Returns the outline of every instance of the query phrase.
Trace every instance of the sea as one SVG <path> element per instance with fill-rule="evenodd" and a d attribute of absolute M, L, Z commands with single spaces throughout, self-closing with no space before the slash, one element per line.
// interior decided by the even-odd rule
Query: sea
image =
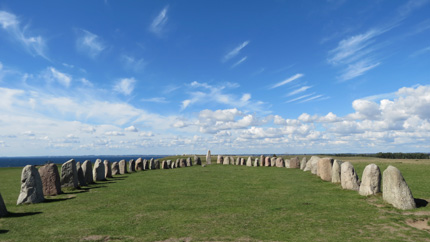
<path fill-rule="evenodd" d="M 88 156 L 37 156 L 15 157 L 0 157 L 0 167 L 23 167 L 27 165 L 43 165 L 49 163 L 61 164 L 71 159 L 73 159 L 78 162 L 84 162 L 85 160 L 89 160 L 93 163 L 98 159 L 104 160 L 108 160 L 112 162 L 119 161 L 123 159 L 127 161 L 134 159 L 136 160 L 137 158 L 148 159 L 148 160 L 152 158 L 157 159 L 168 156 L 166 155 L 125 155 L 121 156 L 117 155 L 116 156 L 98 155 L 100 156 L 93 155 Z"/>

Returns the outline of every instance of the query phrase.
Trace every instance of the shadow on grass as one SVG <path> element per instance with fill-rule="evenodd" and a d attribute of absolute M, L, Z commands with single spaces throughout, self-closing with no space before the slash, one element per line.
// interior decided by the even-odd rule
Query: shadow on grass
<path fill-rule="evenodd" d="M 9 230 L 1 230 L 0 228 L 0 234 L 3 234 L 9 232 Z"/>
<path fill-rule="evenodd" d="M 7 215 L 7 217 L 17 217 L 15 218 L 29 216 L 40 214 L 43 212 L 31 212 L 21 213 L 17 213 L 9 212 Z"/>
<path fill-rule="evenodd" d="M 61 198 L 49 199 L 45 199 L 44 203 L 48 203 L 59 202 L 68 200 L 76 198 L 74 197 L 69 197 L 67 198 Z"/>
<path fill-rule="evenodd" d="M 428 201 L 427 201 L 423 199 L 415 198 L 414 201 L 415 199 L 416 206 L 417 208 L 426 207 L 428 205 Z"/>

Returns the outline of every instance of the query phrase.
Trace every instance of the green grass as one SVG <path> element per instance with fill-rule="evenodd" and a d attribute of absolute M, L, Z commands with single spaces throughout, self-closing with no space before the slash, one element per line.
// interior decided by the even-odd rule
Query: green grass
<path fill-rule="evenodd" d="M 212 165 L 204 167 L 198 166 L 168 170 L 153 170 L 122 175 L 109 180 L 55 197 L 50 197 L 47 203 L 15 206 L 19 194 L 21 168 L 0 168 L 0 191 L 12 216 L 0 219 L 0 241 L 77 241 L 85 239 L 103 240 L 156 241 L 171 239 L 189 239 L 196 241 L 359 241 L 367 240 L 386 241 L 429 241 L 430 233 L 407 226 L 404 220 L 423 218 L 425 215 L 407 213 L 393 208 L 383 202 L 381 196 L 371 197 L 362 197 L 356 192 L 343 190 L 337 185 L 322 181 L 312 174 L 296 169 L 216 165 L 216 157 L 213 157 Z M 426 199 L 430 198 L 430 182 L 428 178 L 429 162 L 421 164 L 398 163 L 394 165 L 401 170 L 415 197 Z M 352 160 L 360 176 L 365 166 L 374 160 Z M 430 206 L 412 211 L 430 214 Z M 382 161 L 376 161 L 383 171 L 389 163 Z"/>

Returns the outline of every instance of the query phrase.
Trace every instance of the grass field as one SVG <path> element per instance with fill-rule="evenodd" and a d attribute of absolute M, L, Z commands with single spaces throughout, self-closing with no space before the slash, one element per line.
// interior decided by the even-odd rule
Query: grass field
<path fill-rule="evenodd" d="M 79 190 L 69 191 L 62 195 L 48 198 L 46 203 L 15 206 L 19 192 L 21 168 L 0 168 L 0 191 L 11 215 L 0 219 L 0 241 L 74 241 L 87 240 L 110 241 L 289 241 L 430 241 L 430 232 L 407 226 L 406 220 L 425 220 L 430 216 L 430 206 L 407 211 L 398 210 L 384 203 L 381 196 L 363 197 L 356 192 L 343 190 L 337 185 L 325 182 L 310 173 L 295 169 L 268 167 L 255 167 L 216 165 L 214 160 L 212 165 L 204 167 L 198 166 L 168 170 L 153 170 L 122 175 Z M 354 157 L 337 159 L 352 162 L 360 176 L 365 166 L 370 163 L 377 163 L 383 171 L 390 163 L 400 169 L 412 191 L 415 198 L 430 200 L 430 182 L 428 175 L 430 168 L 430 160 L 390 160 Z"/>

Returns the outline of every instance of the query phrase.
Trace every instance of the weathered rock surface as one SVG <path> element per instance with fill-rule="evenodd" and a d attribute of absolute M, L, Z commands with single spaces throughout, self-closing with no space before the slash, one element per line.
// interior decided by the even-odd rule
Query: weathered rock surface
<path fill-rule="evenodd" d="M 358 191 L 361 183 L 357 175 L 353 166 L 350 162 L 343 162 L 341 166 L 341 185 L 343 189 L 353 190 Z"/>
<path fill-rule="evenodd" d="M 265 157 L 265 165 L 266 167 L 270 167 L 271 166 L 270 157 Z"/>
<path fill-rule="evenodd" d="M 325 181 L 332 181 L 332 171 L 333 159 L 331 158 L 323 158 L 319 160 L 317 165 L 318 167 L 318 174 L 321 179 Z"/>
<path fill-rule="evenodd" d="M 143 159 L 142 158 L 138 158 L 136 161 L 135 168 L 136 171 L 139 171 L 144 170 L 143 161 Z"/>
<path fill-rule="evenodd" d="M 76 165 L 78 181 L 78 185 L 81 186 L 87 186 L 86 180 L 83 172 L 82 166 L 80 162 L 77 162 Z M 39 173 L 41 173 L 40 169 L 39 168 Z M 41 176 L 42 178 L 42 173 Z M 43 182 L 43 177 L 42 180 Z M 45 195 L 46 197 L 46 194 Z"/>
<path fill-rule="evenodd" d="M 339 160 L 334 160 L 332 170 L 332 183 L 341 183 L 341 165 L 343 162 Z"/>
<path fill-rule="evenodd" d="M 145 159 L 144 158 L 143 163 L 144 170 L 149 170 L 149 161 Z"/>
<path fill-rule="evenodd" d="M 166 162 L 166 166 L 167 168 L 165 169 L 171 169 L 172 160 L 171 162 L 171 160 L 167 160 Z"/>
<path fill-rule="evenodd" d="M 64 187 L 78 188 L 78 181 L 76 165 L 76 161 L 73 159 L 71 159 L 63 164 L 62 167 L 60 179 L 61 181 L 61 186 Z"/>
<path fill-rule="evenodd" d="M 93 180 L 96 181 L 102 181 L 106 180 L 105 175 L 105 167 L 101 159 L 97 159 L 95 162 L 93 170 Z"/>
<path fill-rule="evenodd" d="M 374 195 L 380 192 L 382 190 L 380 189 L 381 183 L 381 173 L 379 167 L 375 164 L 370 164 L 365 167 L 365 168 L 362 175 L 362 181 L 359 190 L 359 194 L 363 196 Z"/>
<path fill-rule="evenodd" d="M 401 173 L 397 168 L 390 165 L 383 173 L 383 198 L 387 203 L 391 204 L 396 208 L 404 210 L 408 209 L 412 209 L 416 208 L 416 204 L 412 194 L 408 186 Z"/>
<path fill-rule="evenodd" d="M 298 157 L 294 157 L 290 159 L 290 161 L 289 168 L 296 169 L 300 168 L 300 161 Z"/>
<path fill-rule="evenodd" d="M 230 163 L 230 158 L 227 156 L 223 157 L 222 158 L 222 164 L 225 165 L 229 165 Z"/>
<path fill-rule="evenodd" d="M 246 166 L 251 167 L 252 165 L 252 158 L 249 156 L 246 162 Z"/>
<path fill-rule="evenodd" d="M 276 159 L 278 158 L 274 157 L 271 157 L 270 160 L 270 165 L 271 167 L 275 167 L 276 165 Z"/>
<path fill-rule="evenodd" d="M 154 163 L 154 169 L 160 169 L 160 161 L 159 160 L 155 160 Z"/>
<path fill-rule="evenodd" d="M 19 196 L 17 201 L 17 205 L 21 204 L 30 203 L 39 203 L 44 201 L 43 188 L 42 180 L 38 171 L 34 165 L 28 165 L 23 168 L 21 176 L 21 188 Z M 75 169 L 76 172 L 76 166 Z"/>
<path fill-rule="evenodd" d="M 182 159 L 181 157 L 180 162 L 179 164 L 181 168 L 187 167 L 186 162 L 186 161 L 183 157 Z"/>
<path fill-rule="evenodd" d="M 259 158 L 260 164 L 260 166 L 265 166 L 265 156 L 264 155 L 260 155 L 260 160 Z"/>
<path fill-rule="evenodd" d="M 125 160 L 123 159 L 124 160 L 120 160 L 118 164 L 119 166 L 119 172 L 120 174 L 124 174 L 128 173 L 127 170 L 127 165 Z"/>
<path fill-rule="evenodd" d="M 316 165 L 319 158 L 320 157 L 314 156 L 312 156 L 307 162 L 305 167 L 304 170 L 305 171 L 311 171 L 314 164 Z"/>
<path fill-rule="evenodd" d="M 111 163 L 109 160 L 105 160 L 103 161 L 105 172 L 105 178 L 112 178 L 112 174 Z"/>
<path fill-rule="evenodd" d="M 220 155 L 218 155 L 217 158 L 217 164 L 223 164 L 224 157 Z"/>
<path fill-rule="evenodd" d="M 246 162 L 244 158 L 242 156 L 240 159 L 240 165 L 244 166 L 245 164 L 246 166 Z"/>
<path fill-rule="evenodd" d="M 256 167 L 260 166 L 259 162 L 259 158 L 255 158 L 253 166 Z"/>
<path fill-rule="evenodd" d="M 91 184 L 94 183 L 93 178 L 92 169 L 92 165 L 91 161 L 87 160 L 81 165 L 82 170 L 84 174 L 85 178 L 87 184 Z"/>
<path fill-rule="evenodd" d="M 7 216 L 8 212 L 5 204 L 3 199 L 1 195 L 1 192 L 0 194 L 0 218 Z"/>
<path fill-rule="evenodd" d="M 282 157 L 278 157 L 277 159 L 276 157 L 275 166 L 278 167 L 285 167 L 285 162 L 283 158 Z"/>
<path fill-rule="evenodd" d="M 175 168 L 180 168 L 180 159 L 176 159 L 175 164 Z"/>
<path fill-rule="evenodd" d="M 290 159 L 286 159 L 284 160 L 285 166 L 286 168 L 290 168 Z"/>
<path fill-rule="evenodd" d="M 58 168 L 55 164 L 51 163 L 45 165 L 40 168 L 39 169 L 39 175 L 40 175 L 43 187 L 43 192 L 44 196 L 53 196 L 58 195 L 62 193 L 61 188 L 60 176 L 59 175 Z"/>
<path fill-rule="evenodd" d="M 153 158 L 152 157 L 149 161 L 149 168 L 150 170 L 154 170 L 155 168 L 155 162 Z"/>
<path fill-rule="evenodd" d="M 192 166 L 192 162 L 191 157 L 188 157 L 186 160 L 186 166 L 188 167 Z"/>
<path fill-rule="evenodd" d="M 240 165 L 241 158 L 240 157 L 236 157 L 235 165 Z"/>
<path fill-rule="evenodd" d="M 161 163 L 161 169 L 169 169 L 167 168 L 167 164 L 166 160 L 163 160 Z"/>
<path fill-rule="evenodd" d="M 201 165 L 202 164 L 201 161 L 200 157 L 196 155 L 194 157 L 194 161 L 195 165 Z"/>
<path fill-rule="evenodd" d="M 307 161 L 306 157 L 303 157 L 300 163 L 300 169 L 303 170 L 305 169 Z"/>
<path fill-rule="evenodd" d="M 119 169 L 119 163 L 115 161 L 116 162 L 113 162 L 111 167 L 112 171 L 112 175 L 118 175 L 120 174 Z"/>
<path fill-rule="evenodd" d="M 129 166 L 128 170 L 131 172 L 136 172 L 135 165 L 135 161 L 136 160 L 133 159 L 129 160 L 128 164 Z"/>
<path fill-rule="evenodd" d="M 234 157 L 232 156 L 230 156 L 229 159 L 229 164 L 231 165 L 235 165 Z"/>
<path fill-rule="evenodd" d="M 206 156 L 206 164 L 209 165 L 211 164 L 211 152 L 209 149 Z"/>

